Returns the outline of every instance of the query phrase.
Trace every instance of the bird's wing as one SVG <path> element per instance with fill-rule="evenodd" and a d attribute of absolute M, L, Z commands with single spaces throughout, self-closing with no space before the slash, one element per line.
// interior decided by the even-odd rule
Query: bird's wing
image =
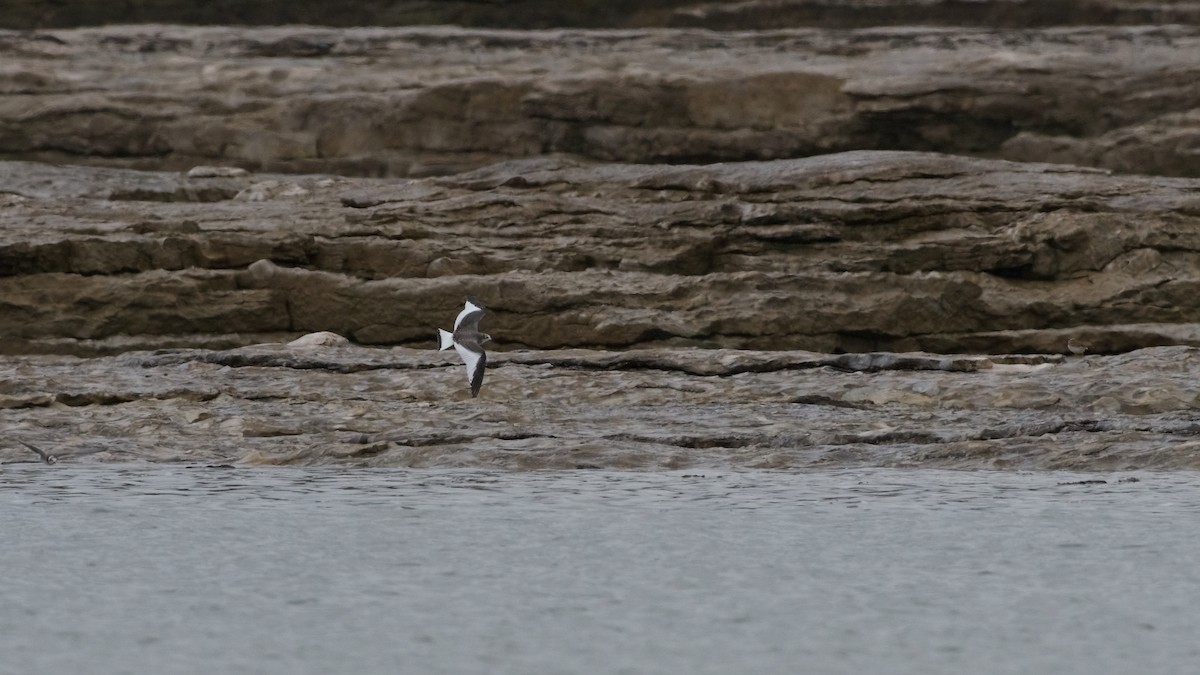
<path fill-rule="evenodd" d="M 467 300 L 464 308 L 457 317 L 454 326 L 454 331 L 458 332 L 461 328 L 468 332 L 473 332 L 478 330 L 478 324 L 484 313 L 484 308 L 476 305 Z"/>
<path fill-rule="evenodd" d="M 468 380 L 471 386 L 472 398 L 477 396 L 483 379 L 486 362 L 486 353 L 477 345 L 464 346 L 463 344 L 455 343 L 454 347 L 463 359 L 466 365 Z"/>

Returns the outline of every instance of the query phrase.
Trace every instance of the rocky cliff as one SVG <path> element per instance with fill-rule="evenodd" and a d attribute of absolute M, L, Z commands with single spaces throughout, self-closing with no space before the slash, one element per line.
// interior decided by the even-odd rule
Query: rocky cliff
<path fill-rule="evenodd" d="M 417 176 L 454 173 L 509 159 L 561 153 L 604 162 L 685 163 L 779 159 L 861 149 L 929 151 L 1022 161 L 1047 161 L 1139 173 L 1200 177 L 1200 28 L 1194 25 L 996 30 L 952 28 L 881 28 L 850 31 L 792 30 L 720 33 L 702 30 L 507 31 L 448 28 L 350 29 L 137 26 L 0 35 L 0 158 L 174 170 L 215 162 L 253 170 L 369 176 Z"/>
<path fill-rule="evenodd" d="M 1175 25 L 1008 28 L 777 29 L 735 33 L 696 29 L 236 28 L 153 25 L 0 33 L 0 335 L 3 462 L 36 458 L 19 440 L 65 459 L 539 467 L 804 467 L 875 464 L 1005 468 L 1194 468 L 1189 442 L 1200 307 L 1200 27 Z M 490 308 L 483 327 L 496 338 L 482 395 L 472 401 L 455 354 L 433 352 L 435 328 L 448 326 L 468 296 Z M 665 6 L 677 20 L 758 5 Z M 355 342 L 284 347 L 290 339 L 326 330 Z M 1066 356 L 1070 337 L 1088 343 L 1087 356 Z"/>
<path fill-rule="evenodd" d="M 7 186 L 0 254 L 0 286 L 5 322 L 0 348 L 6 351 L 110 352 L 137 346 L 222 346 L 317 331 L 337 332 L 360 343 L 426 345 L 469 296 L 491 309 L 491 331 L 502 348 L 692 346 L 829 351 L 1062 352 L 1070 334 L 1093 340 L 1096 352 L 1118 352 L 1151 345 L 1194 342 L 1200 315 L 1200 180 L 1113 175 L 1092 169 L 902 152 L 851 152 L 804 159 L 689 166 L 594 164 L 562 159 L 521 160 L 447 177 L 393 181 L 307 176 L 210 177 L 12 162 L 0 164 L 0 182 Z"/>

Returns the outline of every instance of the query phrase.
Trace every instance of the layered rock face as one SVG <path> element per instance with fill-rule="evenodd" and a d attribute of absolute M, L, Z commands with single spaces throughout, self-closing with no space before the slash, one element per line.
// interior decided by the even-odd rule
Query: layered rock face
<path fill-rule="evenodd" d="M 7 352 L 54 351 L 89 353 L 175 345 L 216 347 L 329 330 L 361 343 L 426 345 L 469 296 L 492 311 L 491 331 L 502 348 L 691 346 L 830 351 L 1063 352 L 1070 334 L 1094 340 L 1096 352 L 1117 352 L 1151 345 L 1195 342 L 1199 320 L 1200 180 L 1109 175 L 1095 170 L 916 153 L 852 152 L 805 159 L 695 166 L 586 164 L 560 159 L 514 161 L 454 176 L 403 181 L 255 175 L 212 177 L 22 163 L 0 163 L 6 186 L 0 276 L 5 322 L 0 348 Z"/>
<path fill-rule="evenodd" d="M 62 459 L 547 468 L 786 468 L 871 465 L 1069 469 L 1189 468 L 1200 317 L 1200 28 L 1179 25 L 985 30 L 970 28 L 775 29 L 751 32 L 669 29 L 511 31 L 452 28 L 203 28 L 159 25 L 0 33 L 0 300 L 1 406 L 5 433 Z M 480 399 L 469 399 L 463 365 L 452 352 L 434 352 L 436 327 L 448 328 L 466 297 L 489 307 L 490 366 Z M 676 20 L 762 10 L 760 4 L 663 5 Z M 284 343 L 317 330 L 348 337 L 300 347 Z M 33 460 L 28 448 L 8 442 L 0 461 Z M 1086 356 L 1066 356 L 1069 337 L 1088 343 Z"/>
<path fill-rule="evenodd" d="M 1149 26 L 1017 30 L 880 28 L 851 31 L 788 30 L 724 33 L 696 30 L 582 31 L 517 31 L 434 29 L 199 28 L 140 26 L 34 33 L 0 33 L 0 157 L 175 170 L 219 162 L 258 171 L 317 172 L 364 176 L 418 176 L 459 172 L 502 160 L 565 153 L 604 162 L 680 163 L 777 159 L 862 149 L 924 151 L 1091 166 L 1125 172 L 1200 177 L 1200 59 L 1200 26 Z"/>
<path fill-rule="evenodd" d="M 477 399 L 470 398 L 464 368 L 427 349 L 266 345 L 221 351 L 185 350 L 131 353 L 83 361 L 66 357 L 20 357 L 0 363 L 0 398 L 6 438 L 0 461 L 40 461 L 27 443 L 59 463 L 151 461 L 252 465 L 352 464 L 357 466 L 442 468 L 683 470 L 801 469 L 879 466 L 973 469 L 1051 469 L 1089 471 L 1198 468 L 1195 373 L 1200 371 L 1200 350 L 1187 347 L 1154 348 L 1117 356 L 976 357 L 665 349 L 610 352 L 586 349 L 497 353 Z"/>

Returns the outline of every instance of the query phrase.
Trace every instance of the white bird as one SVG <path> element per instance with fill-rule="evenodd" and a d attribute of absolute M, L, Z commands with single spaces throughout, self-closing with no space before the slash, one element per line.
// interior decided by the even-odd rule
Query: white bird
<path fill-rule="evenodd" d="M 483 343 L 492 340 L 489 334 L 479 332 L 478 325 L 485 312 L 484 308 L 468 300 L 456 319 L 453 333 L 439 328 L 439 352 L 453 346 L 464 360 L 471 389 L 472 397 L 476 397 L 480 389 L 486 364 L 486 354 L 482 347 Z"/>

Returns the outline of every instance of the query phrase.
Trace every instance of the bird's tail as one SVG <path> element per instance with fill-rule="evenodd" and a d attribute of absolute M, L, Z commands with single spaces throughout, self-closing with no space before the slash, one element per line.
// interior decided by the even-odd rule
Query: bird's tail
<path fill-rule="evenodd" d="M 453 334 L 440 328 L 438 329 L 439 345 L 439 351 L 447 349 L 454 345 Z"/>

